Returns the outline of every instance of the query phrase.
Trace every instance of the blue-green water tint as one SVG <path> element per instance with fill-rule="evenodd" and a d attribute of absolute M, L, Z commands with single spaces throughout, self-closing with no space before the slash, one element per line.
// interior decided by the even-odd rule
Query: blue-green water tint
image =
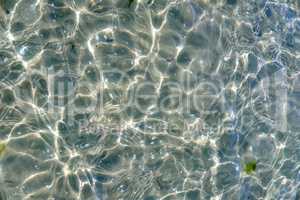
<path fill-rule="evenodd" d="M 282 0 L 271 1 L 261 0 L 188 0 L 184 1 L 168 0 L 125 0 L 16 0 L 0 1 L 0 200 L 47 199 L 138 200 L 267 199 L 299 199 L 300 125 L 300 62 L 299 58 L 300 44 L 299 2 Z"/>

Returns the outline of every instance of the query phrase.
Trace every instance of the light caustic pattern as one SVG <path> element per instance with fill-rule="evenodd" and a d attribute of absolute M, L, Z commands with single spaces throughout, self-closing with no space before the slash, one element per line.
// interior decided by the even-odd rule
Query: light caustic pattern
<path fill-rule="evenodd" d="M 0 0 L 0 192 L 0 199 L 57 200 L 193 200 L 222 199 L 226 200 L 265 199 L 300 199 L 300 180 L 300 103 L 300 34 L 299 1 L 281 0 L 268 1 L 264 0 L 137 0 L 130 3 L 124 0 Z"/>

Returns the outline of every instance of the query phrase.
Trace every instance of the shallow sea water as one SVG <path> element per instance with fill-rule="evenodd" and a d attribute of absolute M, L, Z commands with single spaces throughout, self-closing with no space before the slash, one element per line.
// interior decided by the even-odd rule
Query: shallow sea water
<path fill-rule="evenodd" d="M 293 0 L 58 0 L 0 0 L 0 200 L 220 200 L 300 200 L 300 20 L 299 15 L 300 1 Z"/>

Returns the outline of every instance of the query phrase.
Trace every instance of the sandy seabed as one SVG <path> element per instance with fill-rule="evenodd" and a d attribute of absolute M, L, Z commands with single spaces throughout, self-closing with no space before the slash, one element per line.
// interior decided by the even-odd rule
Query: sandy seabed
<path fill-rule="evenodd" d="M 300 200 L 300 35 L 299 0 L 140 0 L 136 1 L 114 0 L 0 0 L 0 200 L 217 200 Z"/>

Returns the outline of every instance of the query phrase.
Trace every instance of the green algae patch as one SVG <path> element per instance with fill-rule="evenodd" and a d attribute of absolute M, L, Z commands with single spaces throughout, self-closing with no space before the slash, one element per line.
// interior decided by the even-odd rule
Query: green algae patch
<path fill-rule="evenodd" d="M 6 148 L 6 144 L 4 143 L 0 143 L 0 155 L 1 157 L 4 153 Z"/>
<path fill-rule="evenodd" d="M 128 0 L 128 7 L 131 7 L 131 4 L 135 1 L 133 0 Z"/>
<path fill-rule="evenodd" d="M 252 174 L 250 173 L 255 172 L 257 163 L 257 161 L 253 160 L 254 161 L 250 161 L 245 164 L 244 169 L 244 171 L 248 174 Z"/>

